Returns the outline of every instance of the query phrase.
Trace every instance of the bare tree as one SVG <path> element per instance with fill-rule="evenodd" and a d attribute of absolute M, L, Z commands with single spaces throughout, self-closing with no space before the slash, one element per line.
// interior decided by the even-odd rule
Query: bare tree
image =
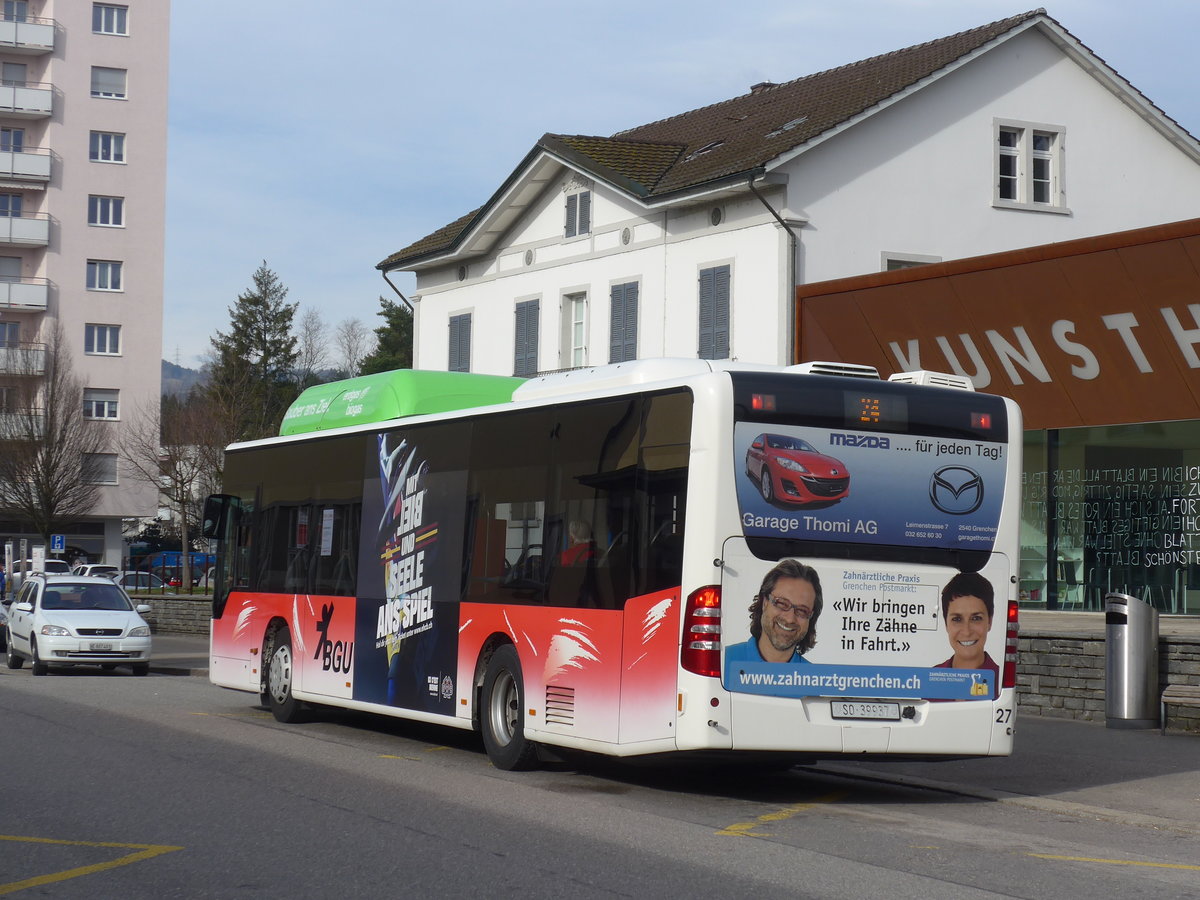
<path fill-rule="evenodd" d="M 296 380 L 301 389 L 307 387 L 316 382 L 318 372 L 328 365 L 328 335 L 326 326 L 319 311 L 315 309 L 306 309 L 300 318 L 297 337 Z"/>
<path fill-rule="evenodd" d="M 100 498 L 101 484 L 116 480 L 117 455 L 110 446 L 110 431 L 103 422 L 84 416 L 84 393 L 81 381 L 74 375 L 60 324 L 53 324 L 46 345 L 25 345 L 0 349 L 0 369 L 12 375 L 16 386 L 0 417 L 0 508 L 30 523 L 31 529 L 46 540 L 68 523 L 92 512 Z"/>
<path fill-rule="evenodd" d="M 181 545 L 181 585 L 191 585 L 191 524 L 199 518 L 198 507 L 204 496 L 211 491 L 213 482 L 219 482 L 219 473 L 214 473 L 213 418 L 209 404 L 200 399 L 185 403 L 166 399 L 160 406 L 140 409 L 131 425 L 123 434 L 120 447 L 135 477 L 158 488 L 170 508 L 178 517 Z"/>
<path fill-rule="evenodd" d="M 342 367 L 347 378 L 359 375 L 363 361 L 374 349 L 374 337 L 369 329 L 358 319 L 354 317 L 341 321 L 336 330 L 335 341 L 341 356 Z"/>

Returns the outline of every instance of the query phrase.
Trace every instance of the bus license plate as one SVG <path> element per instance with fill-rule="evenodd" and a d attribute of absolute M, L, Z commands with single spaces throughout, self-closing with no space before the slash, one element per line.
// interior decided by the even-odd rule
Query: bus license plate
<path fill-rule="evenodd" d="M 833 719 L 864 719 L 898 721 L 900 717 L 899 703 L 870 701 L 840 701 L 834 700 L 831 705 L 831 714 Z"/>
<path fill-rule="evenodd" d="M 112 651 L 112 642 L 90 642 L 90 649 L 93 651 Z"/>

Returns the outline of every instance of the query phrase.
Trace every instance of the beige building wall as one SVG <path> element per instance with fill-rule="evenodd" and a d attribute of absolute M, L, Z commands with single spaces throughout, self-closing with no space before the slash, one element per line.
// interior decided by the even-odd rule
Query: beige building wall
<path fill-rule="evenodd" d="M 160 402 L 166 151 L 169 0 L 124 0 L 97 4 L 83 0 L 29 0 L 26 4 L 4 2 L 0 15 L 0 280 L 0 341 L 17 333 L 22 344 L 46 343 L 56 324 L 61 325 L 75 372 L 86 386 L 85 409 L 104 419 L 112 434 L 110 449 L 116 454 L 121 430 Z M 133 478 L 117 459 L 91 521 L 66 529 L 68 548 L 111 563 L 121 561 L 121 519 L 153 515 L 157 509 L 156 489 Z M 0 539 L 33 536 L 4 533 Z"/>

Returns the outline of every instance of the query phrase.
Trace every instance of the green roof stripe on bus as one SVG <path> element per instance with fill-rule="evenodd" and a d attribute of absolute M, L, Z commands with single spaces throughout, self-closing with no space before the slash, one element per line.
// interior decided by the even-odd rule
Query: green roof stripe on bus
<path fill-rule="evenodd" d="M 280 426 L 280 435 L 285 436 L 378 422 L 399 418 L 509 402 L 515 389 L 525 381 L 521 378 L 441 371 L 394 370 L 314 386 L 306 389 L 288 409 Z"/>

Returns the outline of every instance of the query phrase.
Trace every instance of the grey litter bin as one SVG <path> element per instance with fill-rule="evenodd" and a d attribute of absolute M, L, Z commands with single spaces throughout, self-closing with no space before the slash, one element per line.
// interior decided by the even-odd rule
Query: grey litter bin
<path fill-rule="evenodd" d="M 1159 632 L 1158 612 L 1149 604 L 1133 596 L 1113 592 L 1105 596 L 1106 630 L 1106 726 L 1112 728 L 1151 728 L 1158 726 L 1159 696 L 1158 688 L 1159 656 L 1158 646 Z"/>

